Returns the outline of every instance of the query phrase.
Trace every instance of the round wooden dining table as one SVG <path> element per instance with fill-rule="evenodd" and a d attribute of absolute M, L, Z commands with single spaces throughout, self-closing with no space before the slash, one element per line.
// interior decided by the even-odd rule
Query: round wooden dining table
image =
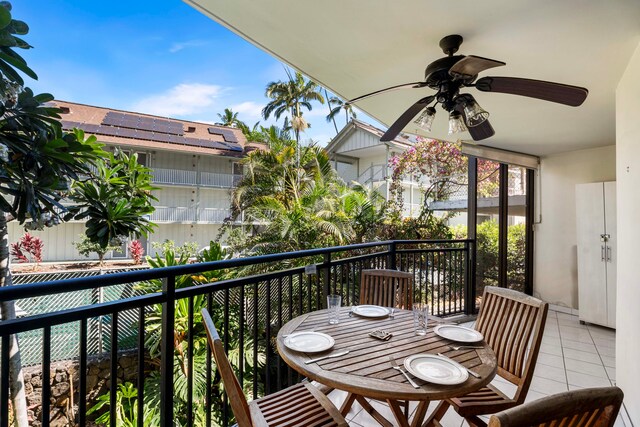
<path fill-rule="evenodd" d="M 405 401 L 419 401 L 410 426 L 416 427 L 422 424 L 430 401 L 461 396 L 484 387 L 495 377 L 497 366 L 495 354 L 484 341 L 472 345 L 482 348 L 453 350 L 450 346 L 461 345 L 435 334 L 432 329 L 443 322 L 437 318 L 430 318 L 426 335 L 414 334 L 413 315 L 411 311 L 396 309 L 393 317 L 369 318 L 351 315 L 351 307 L 342 307 L 339 324 L 329 324 L 326 309 L 305 314 L 291 320 L 280 329 L 277 339 L 277 348 L 282 359 L 292 368 L 308 378 L 330 387 L 349 392 L 348 396 L 340 409 L 345 417 L 355 400 L 382 425 L 386 427 L 393 425 L 370 405 L 366 398 L 376 399 L 388 404 L 398 424 L 403 427 L 409 427 L 409 410 L 402 411 Z M 470 375 L 464 383 L 456 385 L 440 385 L 429 383 L 409 374 L 419 387 L 415 389 L 398 370 L 391 368 L 390 355 L 406 373 L 403 363 L 406 357 L 418 354 L 439 354 L 450 358 L 479 374 L 480 379 Z M 305 353 L 291 350 L 284 345 L 284 337 L 292 333 L 311 330 L 330 335 L 335 341 L 334 347 L 322 353 Z M 393 335 L 388 341 L 382 341 L 368 335 L 375 330 L 385 330 Z M 339 353 L 349 349 L 349 354 L 308 364 L 304 362 L 320 357 Z"/>

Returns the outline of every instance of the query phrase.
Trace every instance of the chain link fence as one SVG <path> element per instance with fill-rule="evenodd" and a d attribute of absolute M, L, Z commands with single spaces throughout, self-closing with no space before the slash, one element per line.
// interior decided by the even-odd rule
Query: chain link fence
<path fill-rule="evenodd" d="M 17 300 L 16 305 L 29 316 L 128 298 L 144 293 L 135 288 L 135 284 L 130 283 L 120 285 Z M 79 321 L 51 327 L 51 362 L 72 359 L 79 355 Z M 13 285 L 31 284 L 55 280 L 60 280 L 96 276 L 121 272 L 146 269 L 148 267 L 132 267 L 132 268 L 98 270 L 83 270 L 59 272 L 27 273 L 13 274 Z M 96 355 L 110 350 L 111 342 L 111 316 L 101 316 L 88 321 L 87 345 L 88 355 Z M 23 366 L 39 365 L 42 361 L 42 330 L 34 330 L 18 335 Z M 136 311 L 127 311 L 119 313 L 118 324 L 118 349 L 123 350 L 136 348 L 136 337 L 138 317 Z"/>

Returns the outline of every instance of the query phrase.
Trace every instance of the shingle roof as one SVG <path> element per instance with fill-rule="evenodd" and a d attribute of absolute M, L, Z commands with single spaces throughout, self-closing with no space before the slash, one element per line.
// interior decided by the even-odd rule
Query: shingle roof
<path fill-rule="evenodd" d="M 242 157 L 260 145 L 247 142 L 240 129 L 213 125 L 208 123 L 195 122 L 112 109 L 57 100 L 52 103 L 57 107 L 63 109 L 62 118 L 62 125 L 65 130 L 70 130 L 75 127 L 82 129 L 87 133 L 96 135 L 99 141 L 113 145 L 132 146 L 144 148 L 175 151 L 232 157 Z"/>

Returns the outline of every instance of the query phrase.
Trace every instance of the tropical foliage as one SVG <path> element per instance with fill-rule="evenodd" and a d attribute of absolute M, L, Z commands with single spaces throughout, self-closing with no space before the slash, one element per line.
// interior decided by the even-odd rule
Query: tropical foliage
<path fill-rule="evenodd" d="M 11 254 L 19 263 L 35 263 L 34 271 L 38 263 L 42 262 L 42 252 L 44 248 L 44 243 L 41 238 L 34 236 L 27 232 L 16 242 L 11 244 Z"/>
<path fill-rule="evenodd" d="M 338 177 L 325 151 L 314 144 L 302 147 L 277 128 L 271 128 L 267 142 L 269 150 L 255 150 L 241 161 L 246 173 L 233 194 L 231 223 L 244 215 L 245 227 L 233 229 L 230 242 L 234 252 L 266 253 L 284 252 L 318 247 L 339 245 L 363 240 L 367 232 L 377 223 L 383 212 L 382 200 L 378 194 L 367 190 L 361 186 L 350 188 Z M 252 224 L 258 224 L 258 231 L 254 230 Z"/>
<path fill-rule="evenodd" d="M 499 252 L 499 235 L 498 222 L 494 220 L 488 220 L 478 224 L 476 232 L 477 258 L 476 284 L 478 294 L 481 294 L 485 286 L 498 286 L 499 264 L 498 260 Z M 507 233 L 507 287 L 524 292 L 525 274 L 525 237 L 526 227 L 524 223 L 509 225 Z M 465 226 L 457 226 L 452 228 L 454 238 L 466 238 L 467 231 Z"/>
<path fill-rule="evenodd" d="M 98 160 L 96 172 L 90 178 L 73 182 L 70 198 L 76 205 L 70 209 L 69 217 L 78 220 L 86 220 L 86 237 L 104 249 L 110 246 L 121 246 L 129 236 L 138 237 L 152 232 L 155 225 L 148 218 L 154 209 L 150 201 L 157 200 L 150 192 L 157 189 L 151 185 L 152 179 L 151 170 L 138 163 L 137 154 L 129 155 L 117 149 L 105 159 Z"/>
<path fill-rule="evenodd" d="M 352 104 L 348 104 L 339 97 L 334 96 L 329 98 L 327 102 L 329 106 L 330 111 L 326 118 L 327 122 L 333 122 L 336 131 L 336 135 L 339 131 L 336 122 L 336 117 L 342 112 L 344 112 L 345 117 L 345 125 L 352 119 L 357 118 L 357 114 Z"/>
<path fill-rule="evenodd" d="M 312 110 L 312 100 L 324 104 L 325 100 L 320 91 L 321 88 L 316 83 L 311 80 L 307 80 L 301 73 L 297 72 L 293 75 L 287 68 L 288 80 L 283 82 L 283 81 L 272 82 L 267 85 L 265 92 L 265 96 L 271 100 L 262 110 L 263 118 L 267 119 L 272 115 L 278 120 L 282 116 L 287 116 L 288 120 L 285 129 L 289 126 L 294 130 L 296 142 L 300 140 L 300 133 L 305 131 L 310 125 L 303 117 L 303 108 L 308 111 Z"/>
<path fill-rule="evenodd" d="M 73 180 L 89 170 L 90 165 L 103 153 L 94 137 L 85 140 L 81 133 L 63 133 L 59 120 L 58 110 L 46 104 L 54 99 L 50 94 L 34 94 L 32 90 L 25 86 L 24 75 L 37 80 L 37 75 L 15 50 L 30 49 L 30 45 L 20 37 L 29 33 L 29 27 L 24 21 L 13 19 L 10 2 L 2 1 L 0 7 L 0 286 L 11 286 L 11 274 L 8 268 L 9 253 L 7 221 L 15 220 L 29 229 L 37 229 L 55 225 L 66 209 L 60 202 Z M 9 362 L 10 391 L 15 426 L 24 427 L 28 426 L 27 411 L 18 342 L 13 335 L 9 341 L 9 351 L 12 356 Z M 15 317 L 14 301 L 1 301 L 2 321 Z"/>
<path fill-rule="evenodd" d="M 99 266 L 104 266 L 104 259 L 105 255 L 111 251 L 120 249 L 121 245 L 114 245 L 108 244 L 107 246 L 103 246 L 100 244 L 93 241 L 85 234 L 81 234 L 79 237 L 79 240 L 73 242 L 73 244 L 80 255 L 88 258 L 95 253 L 98 257 L 99 262 Z"/>

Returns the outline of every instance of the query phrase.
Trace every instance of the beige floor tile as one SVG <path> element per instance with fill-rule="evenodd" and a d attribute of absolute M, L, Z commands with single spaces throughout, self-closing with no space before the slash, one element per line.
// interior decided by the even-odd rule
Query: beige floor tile
<path fill-rule="evenodd" d="M 534 375 L 544 378 L 560 382 L 566 383 L 566 373 L 564 367 L 557 367 L 540 364 L 537 364 L 534 370 Z"/>
<path fill-rule="evenodd" d="M 607 372 L 606 372 L 604 367 L 600 362 L 599 364 L 591 363 L 573 359 L 566 359 L 565 364 L 567 371 L 572 371 L 595 376 L 603 378 L 608 378 Z"/>
<path fill-rule="evenodd" d="M 562 347 L 559 345 L 545 344 L 543 341 L 540 348 L 540 352 L 543 353 L 554 355 L 562 357 L 563 356 Z M 595 347 L 594 350 L 595 352 Z"/>
<path fill-rule="evenodd" d="M 611 383 L 609 379 L 571 371 L 567 371 L 567 376 L 569 384 L 584 388 L 593 387 L 608 387 Z"/>
<path fill-rule="evenodd" d="M 595 345 L 591 343 L 587 343 L 583 342 L 569 340 L 563 338 L 562 343 L 562 347 L 577 350 L 584 351 L 592 353 L 598 353 Z"/>
<path fill-rule="evenodd" d="M 583 361 L 597 364 L 602 362 L 598 354 L 567 348 L 563 348 L 564 358 L 567 359 L 571 359 Z"/>
<path fill-rule="evenodd" d="M 607 347 L 597 346 L 597 350 L 600 355 L 602 356 L 615 357 L 616 353 L 615 351 L 615 347 Z"/>
<path fill-rule="evenodd" d="M 545 365 L 564 368 L 564 362 L 562 357 L 545 353 L 539 353 L 537 363 Z"/>
<path fill-rule="evenodd" d="M 615 368 L 616 364 L 615 357 L 613 357 L 601 355 L 601 359 L 605 367 L 610 367 Z"/>
<path fill-rule="evenodd" d="M 610 380 L 615 381 L 616 379 L 616 369 L 611 367 L 605 367 L 605 369 Z"/>
<path fill-rule="evenodd" d="M 548 394 L 543 393 L 533 390 L 530 389 L 527 394 L 525 401 L 527 403 L 547 396 Z"/>
<path fill-rule="evenodd" d="M 605 338 L 597 336 L 594 336 L 592 333 L 592 337 L 594 344 L 598 347 L 605 347 L 614 348 L 615 350 L 616 345 L 615 338 L 608 338 L 610 337 Z"/>
<path fill-rule="evenodd" d="M 565 382 L 556 381 L 534 375 L 531 384 L 530 389 L 545 394 L 554 394 L 566 391 L 568 390 L 567 383 Z"/>
<path fill-rule="evenodd" d="M 560 335 L 563 340 L 566 339 L 573 341 L 576 341 L 586 343 L 594 343 L 588 330 L 584 329 L 585 330 L 564 326 L 560 326 Z"/>

